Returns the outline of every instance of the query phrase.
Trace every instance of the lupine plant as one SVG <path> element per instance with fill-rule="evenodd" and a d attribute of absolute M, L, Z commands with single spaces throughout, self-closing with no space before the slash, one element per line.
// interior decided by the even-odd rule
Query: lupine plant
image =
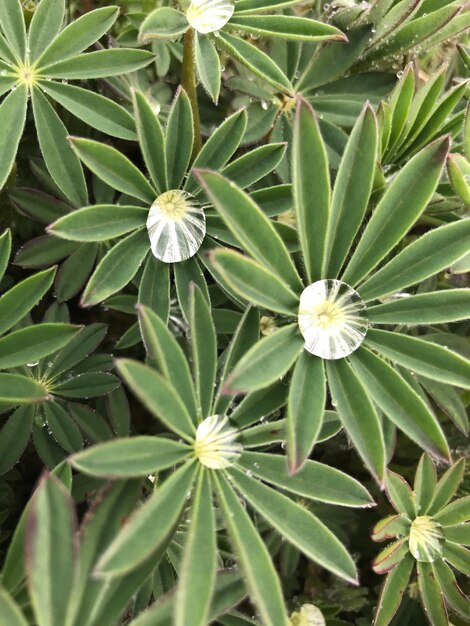
<path fill-rule="evenodd" d="M 463 0 L 119 0 L 114 7 L 103 0 L 0 0 L 0 626 L 463 626 L 470 623 L 469 450 L 470 351 L 468 341 L 470 246 L 470 103 L 469 6 Z"/>

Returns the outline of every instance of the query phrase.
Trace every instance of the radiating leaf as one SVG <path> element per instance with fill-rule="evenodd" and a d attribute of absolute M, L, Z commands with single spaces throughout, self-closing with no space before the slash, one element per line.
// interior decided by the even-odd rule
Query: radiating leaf
<path fill-rule="evenodd" d="M 262 339 L 248 350 L 236 366 L 225 383 L 224 393 L 234 393 L 238 391 L 250 391 L 263 388 L 281 378 L 287 372 L 303 350 L 303 340 L 296 324 L 291 324 L 280 329 Z"/>
<path fill-rule="evenodd" d="M 287 473 L 285 460 L 281 455 L 264 452 L 259 453 L 244 451 L 237 464 L 257 477 L 264 481 L 302 497 L 340 506 L 361 507 L 373 506 L 373 501 L 369 493 L 358 481 L 337 469 L 316 461 L 307 460 L 301 468 L 293 475 Z M 277 422 L 269 424 L 272 428 Z"/>
<path fill-rule="evenodd" d="M 191 487 L 196 475 L 197 466 L 192 463 L 187 463 L 172 474 L 162 485 L 158 487 L 147 502 L 133 513 L 117 536 L 111 543 L 98 562 L 96 569 L 96 574 L 111 579 L 131 571 L 137 567 L 156 552 L 169 535 L 173 533 L 187 500 L 187 494 Z M 159 523 L 154 523 L 157 518 Z"/>
<path fill-rule="evenodd" d="M 385 447 L 380 420 L 369 398 L 363 382 L 356 375 L 354 371 L 344 359 L 334 361 L 327 361 L 327 368 L 328 381 L 333 400 L 345 429 L 361 457 L 369 470 L 379 483 L 383 482 L 385 467 Z"/>
<path fill-rule="evenodd" d="M 70 23 L 51 44 L 40 58 L 37 65 L 42 68 L 55 62 L 75 56 L 96 42 L 112 25 L 118 16 L 119 12 L 119 8 L 115 6 L 111 6 L 97 9 L 86 13 Z"/>
<path fill-rule="evenodd" d="M 434 380 L 467 388 L 470 387 L 470 361 L 445 347 L 429 341 L 422 339 L 388 331 L 369 329 L 365 343 L 396 363 Z"/>
<path fill-rule="evenodd" d="M 363 283 L 358 290 L 365 301 L 376 299 L 420 282 L 446 268 L 463 256 L 470 245 L 470 225 L 467 220 L 459 220 L 431 230 L 406 247 Z"/>
<path fill-rule="evenodd" d="M 117 364 L 117 368 L 133 391 L 149 410 L 164 423 L 167 427 L 187 440 L 192 438 L 195 432 L 195 428 L 191 418 L 183 402 L 172 385 L 159 374 L 146 365 L 127 359 L 120 359 Z"/>
<path fill-rule="evenodd" d="M 40 89 L 34 88 L 32 94 L 32 102 L 35 121 L 40 147 L 48 170 L 54 181 L 74 205 L 81 206 L 87 203 L 87 192 L 85 180 L 80 162 L 78 158 L 71 149 L 67 141 L 68 131 Z"/>
<path fill-rule="evenodd" d="M 395 370 L 381 359 L 365 348 L 361 347 L 350 357 L 353 367 L 364 387 L 373 400 L 392 421 L 409 437 L 423 448 L 438 458 L 449 460 L 449 449 L 445 437 L 437 420 L 423 400 L 405 381 Z"/>
<path fill-rule="evenodd" d="M 90 279 L 83 294 L 81 304 L 86 307 L 95 305 L 109 297 L 127 285 L 135 275 L 149 251 L 148 235 L 146 230 L 139 229 L 119 242 L 106 254 L 98 265 Z"/>
<path fill-rule="evenodd" d="M 2 189 L 12 169 L 20 139 L 22 135 L 26 119 L 27 99 L 27 95 L 28 91 L 26 85 L 20 85 L 12 90 L 0 105 L 0 126 L 2 129 L 0 136 L 0 152 L 1 156 L 0 167 L 0 189 Z M 17 0 L 0 0 L 1 5 L 9 4 L 13 7 L 17 4 Z M 7 8 L 0 6 L 0 16 Z"/>
<path fill-rule="evenodd" d="M 342 277 L 345 282 L 354 286 L 375 267 L 393 248 L 421 215 L 435 190 L 440 177 L 449 147 L 449 141 L 447 137 L 436 141 L 425 148 L 408 162 L 394 179 L 388 188 L 374 211 Z"/>
<path fill-rule="evenodd" d="M 287 451 L 289 468 L 291 473 L 297 472 L 303 465 L 310 454 L 320 432 L 323 419 L 326 396 L 326 380 L 323 361 L 315 357 L 304 350 L 295 364 L 289 390 L 288 403 Z"/>
<path fill-rule="evenodd" d="M 206 626 L 210 605 L 216 578 L 216 557 L 217 553 L 215 519 L 210 480 L 208 472 L 203 470 L 200 474 L 196 487 L 190 514 L 191 518 L 184 548 L 183 558 L 177 592 L 174 619 L 175 626 Z"/>
<path fill-rule="evenodd" d="M 226 522 L 228 531 L 246 581 L 250 595 L 258 610 L 263 623 L 267 626 L 288 626 L 288 620 L 284 605 L 280 583 L 267 549 L 253 523 L 230 485 L 224 477 L 214 473 L 214 482 L 216 486 L 218 497 Z"/>
<path fill-rule="evenodd" d="M 297 104 L 297 109 L 294 124 L 292 170 L 294 199 L 299 237 L 308 279 L 312 282 L 321 278 L 321 269 L 330 209 L 330 182 L 327 156 L 325 147 L 316 118 L 310 105 L 304 100 L 300 99 Z M 315 169 L 315 175 L 311 174 Z"/>
<path fill-rule="evenodd" d="M 254 509 L 258 511 L 266 520 L 272 526 L 309 558 L 338 576 L 352 582 L 357 580 L 356 568 L 352 559 L 345 548 L 330 530 L 311 513 L 307 509 L 296 503 L 289 498 L 266 486 L 234 468 L 230 470 L 235 485 Z"/>
<path fill-rule="evenodd" d="M 44 475 L 34 496 L 33 504 L 29 513 L 27 524 L 26 547 L 27 560 L 26 565 L 28 586 L 34 612 L 38 626 L 64 626 L 68 603 L 71 595 L 74 576 L 74 545 L 73 534 L 75 530 L 75 516 L 70 496 L 61 482 L 52 476 Z"/>
<path fill-rule="evenodd" d="M 193 377 L 198 401 L 200 419 L 204 419 L 211 415 L 214 390 L 215 386 L 217 359 L 217 343 L 215 330 L 212 318 L 212 311 L 201 290 L 196 285 L 190 284 L 190 308 L 189 329 L 191 349 Z"/>
<path fill-rule="evenodd" d="M 76 138 L 70 138 L 72 146 L 82 161 L 98 176 L 106 183 L 118 191 L 132 196 L 150 205 L 155 199 L 156 194 L 143 175 L 129 159 L 112 147 L 92 140 Z"/>
<path fill-rule="evenodd" d="M 176 384 L 180 396 L 187 408 L 192 419 L 196 420 L 197 411 L 195 391 L 187 359 L 178 342 L 162 320 L 153 311 L 141 305 L 138 310 L 140 328 L 145 347 L 150 358 L 154 361 L 161 372 L 170 384 Z"/>
<path fill-rule="evenodd" d="M 168 468 L 181 462 L 188 454 L 190 450 L 187 446 L 173 440 L 162 437 L 135 436 L 128 439 L 119 439 L 90 447 L 84 451 L 74 455 L 70 459 L 70 463 L 81 472 L 95 476 L 119 478 L 124 477 L 144 476 Z"/>

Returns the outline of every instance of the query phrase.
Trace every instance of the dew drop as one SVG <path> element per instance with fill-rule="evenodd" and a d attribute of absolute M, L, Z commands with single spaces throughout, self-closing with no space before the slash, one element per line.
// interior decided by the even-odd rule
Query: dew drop
<path fill-rule="evenodd" d="M 363 343 L 368 327 L 368 322 L 365 315 L 366 307 L 359 294 L 345 283 L 337 280 L 320 280 L 308 286 L 302 293 L 300 299 L 298 321 L 300 330 L 305 340 L 304 346 L 307 351 L 323 359 L 332 360 L 343 358 L 354 352 Z"/>
<path fill-rule="evenodd" d="M 204 34 L 211 33 L 215 33 L 228 23 L 234 12 L 235 4 L 234 0 L 193 0 L 186 12 L 186 16 L 189 23 L 197 32 Z"/>
<path fill-rule="evenodd" d="M 204 240 L 206 232 L 206 227 L 204 211 L 198 201 L 189 193 L 178 190 L 170 190 L 157 197 L 150 209 L 146 223 L 153 255 L 160 260 L 166 263 L 174 263 L 183 261 L 195 255 Z"/>

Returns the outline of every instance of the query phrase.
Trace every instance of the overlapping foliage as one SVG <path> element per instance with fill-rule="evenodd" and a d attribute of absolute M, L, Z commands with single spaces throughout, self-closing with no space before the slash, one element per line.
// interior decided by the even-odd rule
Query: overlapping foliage
<path fill-rule="evenodd" d="M 295 0 L 122 0 L 117 7 L 93 0 L 0 0 L 0 624 L 7 626 L 206 626 L 339 626 L 347 624 L 460 626 L 469 622 L 470 489 L 465 468 L 470 357 L 468 346 L 470 231 L 470 138 L 468 4 L 462 0 L 299 1 Z M 389 542 L 377 556 L 373 541 Z"/>

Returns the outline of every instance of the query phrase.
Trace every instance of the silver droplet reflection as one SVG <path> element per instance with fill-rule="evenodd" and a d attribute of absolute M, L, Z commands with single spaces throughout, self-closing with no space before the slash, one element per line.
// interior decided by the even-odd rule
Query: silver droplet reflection
<path fill-rule="evenodd" d="M 230 19 L 233 15 L 235 4 L 234 0 L 193 0 L 190 5 L 186 13 L 189 24 L 198 32 L 204 34 L 211 33 L 220 30 Z"/>
<path fill-rule="evenodd" d="M 166 263 L 174 263 L 183 261 L 195 255 L 203 241 L 206 233 L 206 227 L 204 211 L 198 201 L 189 193 L 178 190 L 170 190 L 157 197 L 150 209 L 146 223 L 153 255 L 160 260 Z"/>
<path fill-rule="evenodd" d="M 347 356 L 356 350 L 364 340 L 367 331 L 368 321 L 365 315 L 366 306 L 356 291 L 343 282 L 336 280 L 319 280 L 309 286 L 301 293 L 298 319 L 299 327 L 305 341 L 304 348 L 316 356 L 329 360 L 336 360 Z"/>

